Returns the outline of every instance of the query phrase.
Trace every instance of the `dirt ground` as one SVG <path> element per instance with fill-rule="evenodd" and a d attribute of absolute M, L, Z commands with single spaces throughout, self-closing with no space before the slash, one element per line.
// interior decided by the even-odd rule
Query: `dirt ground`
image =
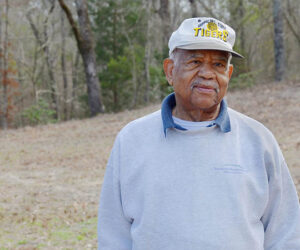
<path fill-rule="evenodd" d="M 128 122 L 160 108 L 160 105 L 152 105 L 142 109 L 114 114 L 100 115 L 96 118 L 51 125 L 25 128 L 14 130 L 0 131 L 0 249 L 96 249 L 97 209 L 102 181 L 108 156 L 117 132 Z M 280 84 L 257 85 L 251 89 L 235 91 L 228 94 L 228 99 L 229 106 L 250 116 L 264 123 L 275 135 L 282 149 L 299 193 L 300 191 L 300 160 L 299 156 L 300 146 L 300 82 L 287 82 Z"/>

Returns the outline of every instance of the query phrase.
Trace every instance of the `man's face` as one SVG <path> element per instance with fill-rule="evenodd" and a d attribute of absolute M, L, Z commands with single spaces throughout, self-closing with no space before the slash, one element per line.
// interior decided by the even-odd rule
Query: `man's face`
<path fill-rule="evenodd" d="M 174 60 L 168 59 L 164 60 L 164 67 L 168 83 L 173 86 L 176 97 L 176 105 L 179 105 L 186 110 L 201 110 L 208 111 L 216 109 L 226 93 L 229 81 L 233 70 L 233 66 L 228 64 L 229 53 L 221 51 L 211 50 L 187 50 L 177 49 Z"/>

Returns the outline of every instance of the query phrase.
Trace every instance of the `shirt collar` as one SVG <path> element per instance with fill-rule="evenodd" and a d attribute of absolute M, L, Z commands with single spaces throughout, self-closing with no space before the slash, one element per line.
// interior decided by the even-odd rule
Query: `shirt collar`
<path fill-rule="evenodd" d="M 169 95 L 163 100 L 162 105 L 161 112 L 163 124 L 163 127 L 165 136 L 166 136 L 166 132 L 168 128 L 175 128 L 181 130 L 188 130 L 175 123 L 172 117 L 172 111 L 175 106 L 176 106 L 175 93 L 172 93 Z M 218 125 L 221 131 L 225 133 L 230 132 L 231 128 L 230 121 L 227 108 L 227 104 L 225 100 L 224 99 L 221 101 L 221 105 L 219 114 L 215 121 L 216 125 Z"/>

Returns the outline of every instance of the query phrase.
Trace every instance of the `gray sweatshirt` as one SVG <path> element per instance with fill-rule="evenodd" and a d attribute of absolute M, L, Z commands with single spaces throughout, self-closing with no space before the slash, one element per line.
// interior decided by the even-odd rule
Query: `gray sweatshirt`
<path fill-rule="evenodd" d="M 171 110 L 175 104 L 172 95 L 165 99 L 161 110 L 132 122 L 122 129 L 117 137 L 108 162 L 101 194 L 98 222 L 98 245 L 100 250 L 274 250 L 300 250 L 300 211 L 297 193 L 280 149 L 272 133 L 258 122 L 227 107 L 226 102 L 222 101 L 221 111 L 213 126 L 202 127 L 197 130 L 186 130 L 171 119 Z"/>

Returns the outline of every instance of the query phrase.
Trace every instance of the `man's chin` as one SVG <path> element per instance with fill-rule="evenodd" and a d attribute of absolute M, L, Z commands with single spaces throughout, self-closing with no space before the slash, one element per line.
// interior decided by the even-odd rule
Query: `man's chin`
<path fill-rule="evenodd" d="M 202 110 L 207 112 L 211 112 L 215 111 L 218 107 L 219 103 L 215 101 L 210 100 L 204 101 L 206 100 L 203 100 L 195 102 L 194 101 L 193 106 L 197 109 Z"/>

